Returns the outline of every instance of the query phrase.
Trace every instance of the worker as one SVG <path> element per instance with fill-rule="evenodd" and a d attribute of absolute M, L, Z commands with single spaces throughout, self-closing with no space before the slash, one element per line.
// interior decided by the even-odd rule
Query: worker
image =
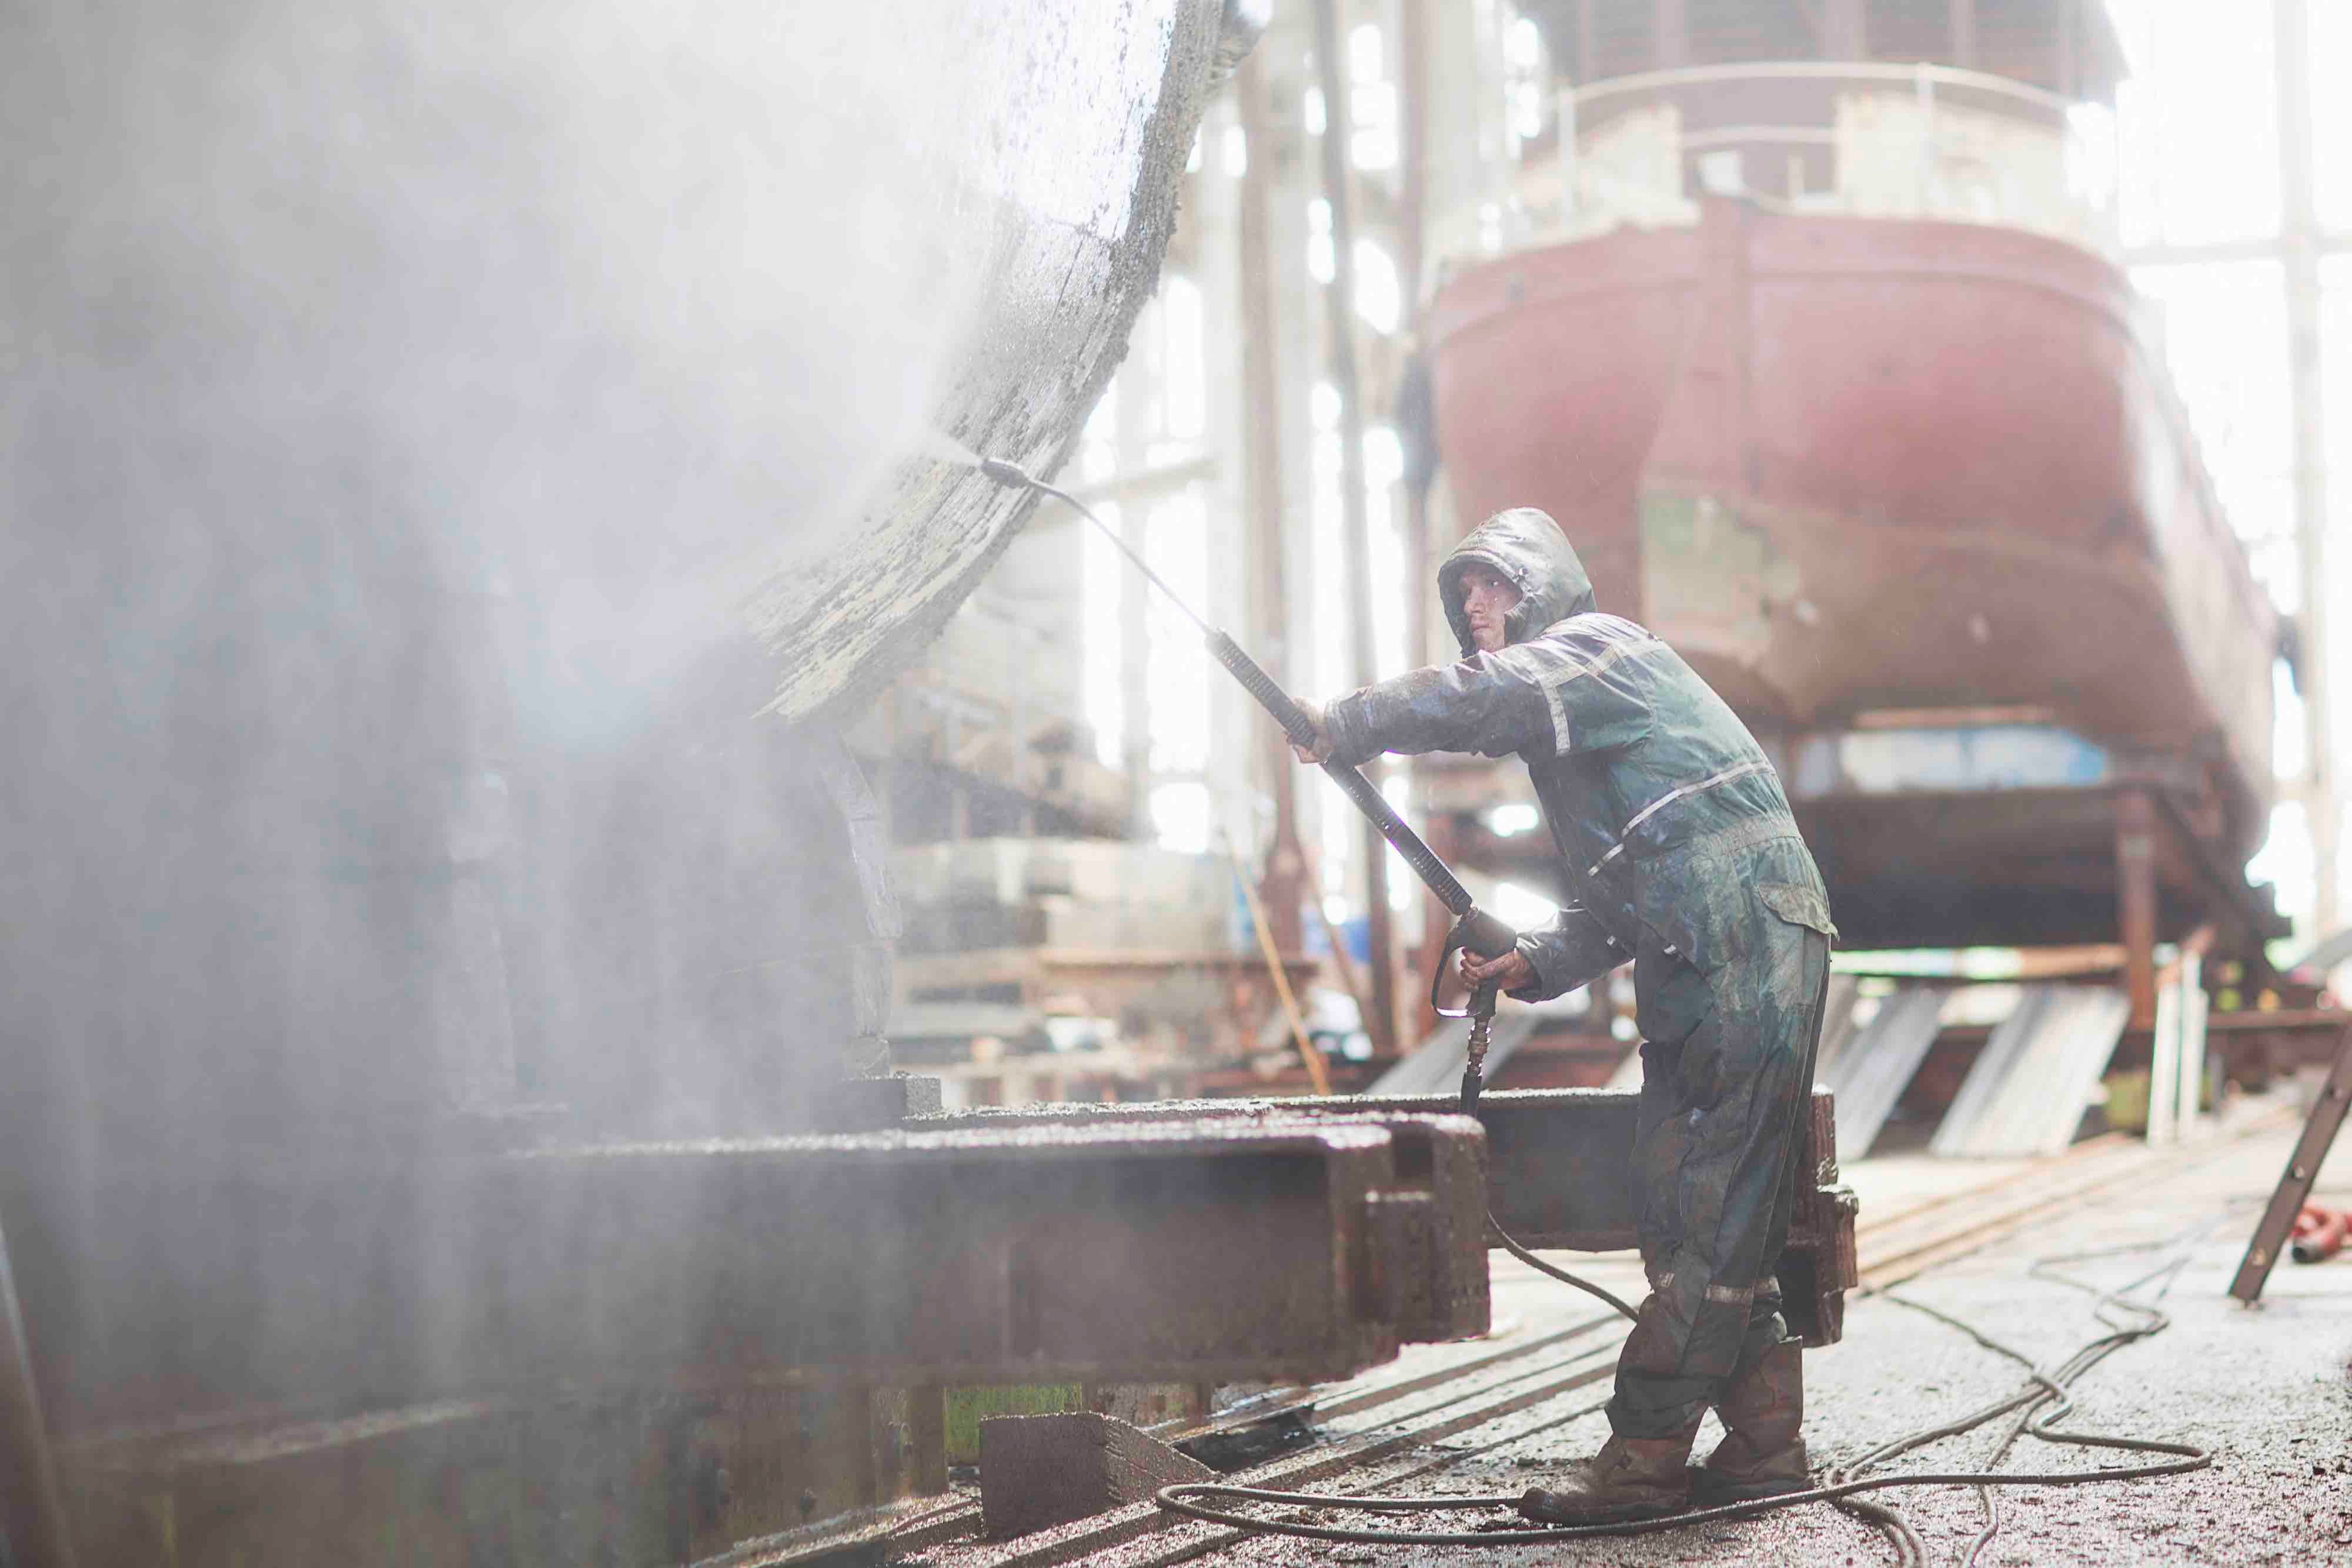
<path fill-rule="evenodd" d="M 1554 1523 L 1612 1522 L 1806 1489 L 1800 1347 L 1788 1334 L 1774 1270 L 1787 1236 L 1834 933 L 1822 883 L 1767 754 L 1731 710 L 1673 649 L 1633 622 L 1597 612 L 1590 580 L 1568 539 L 1546 513 L 1517 508 L 1493 516 L 1467 536 L 1439 568 L 1437 586 L 1463 658 L 1369 686 L 1307 711 L 1317 739 L 1295 749 L 1302 761 L 1359 763 L 1382 752 L 1517 754 L 1526 762 L 1573 895 L 1558 915 L 1492 960 L 1463 954 L 1462 975 L 1531 1002 L 1554 998 L 1633 961 L 1643 1073 L 1633 1155 L 1638 1233 L 1649 1291 L 1619 1359 L 1606 1444 L 1552 1488 L 1531 1490 L 1519 1506 L 1529 1517 Z M 1702 1469 L 1687 1465 L 1698 1425 L 1712 1406 L 1728 1431 Z"/>

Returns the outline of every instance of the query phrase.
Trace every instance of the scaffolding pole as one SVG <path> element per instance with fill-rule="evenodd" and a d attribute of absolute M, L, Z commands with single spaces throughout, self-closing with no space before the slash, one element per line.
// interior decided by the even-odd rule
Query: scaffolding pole
<path fill-rule="evenodd" d="M 2323 246 L 2315 208 L 2307 27 L 2310 0 L 2273 0 L 2284 225 L 2282 230 L 2294 447 L 2294 525 L 2301 590 L 2298 626 L 2308 766 L 2302 792 L 2313 844 L 2315 878 L 2314 936 L 2322 938 L 2338 928 L 2337 863 L 2340 815 L 2333 759 L 2326 543 L 2328 510 L 2322 353 L 2322 302 L 2319 269 Z"/>
<path fill-rule="evenodd" d="M 1370 685 L 1375 678 L 1369 506 L 1363 456 L 1364 423 L 1355 348 L 1355 277 L 1349 165 L 1351 128 L 1347 63 L 1337 0 L 1317 0 L 1314 9 L 1316 64 L 1325 108 L 1321 163 L 1325 196 L 1328 204 L 1333 257 L 1332 279 L 1326 292 L 1330 377 L 1338 395 L 1342 514 L 1351 665 L 1358 685 Z M 1370 946 L 1370 988 L 1375 1018 L 1364 1020 L 1374 1049 L 1384 1056 L 1395 1053 L 1398 1042 L 1393 925 L 1388 890 L 1388 848 L 1377 827 L 1367 821 L 1361 833 Z M 1376 758 L 1364 771 L 1378 784 L 1383 773 Z"/>
<path fill-rule="evenodd" d="M 1291 657 L 1283 537 L 1285 514 L 1281 454 L 1282 412 L 1271 216 L 1277 157 L 1262 48 L 1243 58 L 1234 82 L 1244 151 L 1237 228 L 1243 381 L 1248 415 L 1243 424 L 1244 486 L 1251 578 L 1250 624 L 1261 657 L 1276 678 L 1291 690 L 1304 689 L 1305 660 Z M 1278 948 L 1286 954 L 1302 951 L 1302 907 L 1309 894 L 1298 825 L 1296 765 L 1279 729 L 1259 725 L 1273 812 L 1271 840 L 1262 869 L 1261 892 Z"/>

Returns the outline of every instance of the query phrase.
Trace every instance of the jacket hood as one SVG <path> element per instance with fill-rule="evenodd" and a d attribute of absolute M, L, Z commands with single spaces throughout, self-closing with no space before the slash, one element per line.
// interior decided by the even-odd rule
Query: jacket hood
<path fill-rule="evenodd" d="M 1523 597 L 1506 617 L 1507 643 L 1514 644 L 1534 637 L 1559 620 L 1593 611 L 1595 602 L 1589 577 L 1565 535 L 1549 515 L 1535 508 L 1516 508 L 1495 514 L 1465 537 L 1439 568 L 1438 581 L 1442 602 L 1465 659 L 1475 653 L 1464 604 L 1463 569 L 1473 564 L 1486 566 L 1515 585 Z"/>

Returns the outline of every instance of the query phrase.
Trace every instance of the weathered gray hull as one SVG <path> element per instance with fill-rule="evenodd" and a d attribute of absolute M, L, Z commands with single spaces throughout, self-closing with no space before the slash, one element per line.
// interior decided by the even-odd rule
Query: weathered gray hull
<path fill-rule="evenodd" d="M 1052 475 L 1120 360 L 1134 316 L 1153 291 L 1177 210 L 1177 185 L 1216 66 L 1218 6 L 1156 0 L 1126 7 L 1130 25 L 1158 54 L 1161 90 L 1147 114 L 1122 110 L 1108 82 L 1093 81 L 1054 51 L 1084 39 L 1042 42 L 1022 95 L 1057 100 L 1099 99 L 1098 116 L 1117 129 L 1074 160 L 1052 211 L 999 200 L 989 213 L 987 263 L 966 331 L 944 363 L 936 401 L 940 428 L 969 448 Z M 915 455 L 881 474 L 850 532 L 801 570 L 777 571 L 751 603 L 762 637 L 781 656 L 775 710 L 788 719 L 847 709 L 907 665 L 968 594 L 1034 506 L 1034 494 L 1007 492 L 967 467 Z M 1118 72 L 1132 78 L 1139 67 L 1130 59 Z"/>

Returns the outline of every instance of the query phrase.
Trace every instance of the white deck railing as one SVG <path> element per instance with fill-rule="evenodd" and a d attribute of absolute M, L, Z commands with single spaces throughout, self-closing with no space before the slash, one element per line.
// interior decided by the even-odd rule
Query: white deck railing
<path fill-rule="evenodd" d="M 1820 62 L 1781 62 L 1691 68 L 1608 79 L 1557 93 L 1549 134 L 1531 141 L 1494 197 L 1440 222 L 1437 252 L 1467 258 L 1624 227 L 1696 223 L 1702 192 L 1748 195 L 1799 212 L 1977 222 L 2053 235 L 2107 255 L 2115 251 L 2114 143 L 2060 97 L 2004 78 L 1940 67 Z M 1727 120 L 1711 111 L 1728 94 L 1771 101 L 1773 112 Z"/>

